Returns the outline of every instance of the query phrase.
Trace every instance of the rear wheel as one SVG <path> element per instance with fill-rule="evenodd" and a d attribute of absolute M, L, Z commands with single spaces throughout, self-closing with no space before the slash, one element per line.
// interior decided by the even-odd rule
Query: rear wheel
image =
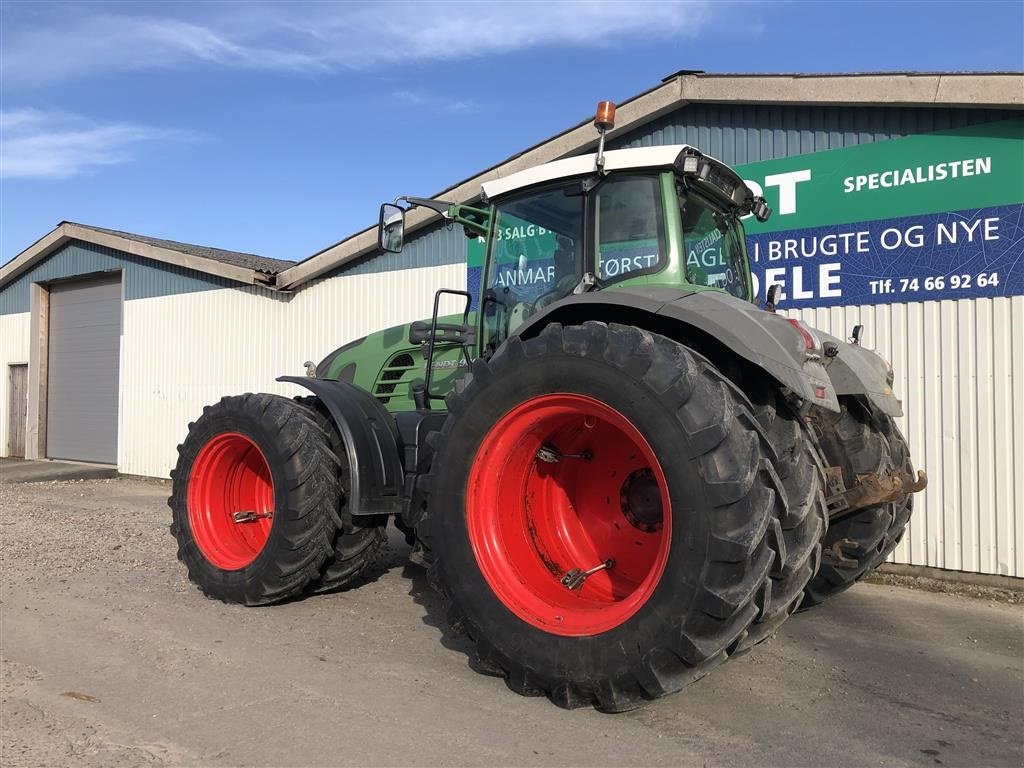
<path fill-rule="evenodd" d="M 880 428 L 888 443 L 894 466 L 903 470 L 909 478 L 915 477 L 915 469 L 911 458 L 909 446 L 904 436 L 897 426 L 892 418 L 884 414 L 876 414 Z M 904 493 L 895 503 L 896 507 L 893 521 L 885 548 L 883 560 L 889 555 L 902 540 L 906 532 L 906 527 L 913 513 L 914 501 L 914 493 Z"/>
<path fill-rule="evenodd" d="M 894 549 L 903 536 L 913 508 L 913 494 L 905 494 L 896 500 L 873 505 L 832 522 L 823 542 L 822 563 L 817 575 L 807 584 L 803 607 L 811 607 L 848 589 L 880 565 Z M 869 405 L 860 398 L 846 397 L 841 399 L 841 412 L 835 413 L 815 409 L 812 419 L 826 463 L 841 468 L 846 487 L 854 487 L 858 474 L 886 472 L 903 467 L 912 478 L 914 474 L 906 441 L 888 416 L 874 413 Z"/>
<path fill-rule="evenodd" d="M 510 339 L 490 362 L 477 361 L 464 391 L 449 398 L 450 415 L 440 435 L 428 486 L 430 497 L 417 531 L 432 547 L 431 575 L 449 600 L 450 619 L 476 642 L 480 670 L 503 676 L 514 692 L 546 696 L 562 707 L 593 705 L 607 711 L 623 711 L 675 690 L 705 674 L 742 646 L 752 623 L 765 614 L 777 552 L 770 534 L 790 516 L 765 432 L 752 413 L 749 401 L 706 360 L 671 340 L 631 327 L 590 322 L 572 327 L 550 326 L 535 340 Z"/>
<path fill-rule="evenodd" d="M 774 465 L 782 491 L 786 497 L 787 514 L 782 519 L 772 519 L 768 537 L 776 554 L 763 610 L 738 648 L 746 648 L 772 635 L 787 617 L 799 608 L 804 598 L 804 588 L 819 569 L 821 561 L 821 541 L 828 527 L 828 514 L 825 500 L 823 468 L 808 425 L 779 394 L 775 389 L 762 387 L 752 394 L 753 411 L 767 435 L 776 458 Z"/>
<path fill-rule="evenodd" d="M 337 462 L 324 435 L 304 408 L 285 398 L 264 393 L 223 398 L 219 403 L 206 407 L 180 447 L 169 505 L 174 513 L 170 529 L 178 543 L 178 557 L 187 567 L 189 577 L 209 597 L 252 606 L 294 597 L 316 579 L 330 554 L 335 528 L 334 506 L 338 497 Z"/>

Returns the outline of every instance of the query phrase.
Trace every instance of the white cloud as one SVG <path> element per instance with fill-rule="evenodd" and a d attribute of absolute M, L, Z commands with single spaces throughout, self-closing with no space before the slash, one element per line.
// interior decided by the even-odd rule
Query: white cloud
<path fill-rule="evenodd" d="M 438 96 L 421 91 L 400 90 L 392 93 L 393 100 L 411 106 L 435 112 L 457 114 L 467 114 L 478 112 L 480 108 L 475 102 Z"/>
<path fill-rule="evenodd" d="M 120 122 L 98 123 L 78 115 L 57 111 L 19 109 L 0 112 L 0 176 L 7 178 L 35 178 L 54 179 L 67 178 L 99 167 L 131 161 L 140 145 L 156 141 L 195 139 L 196 133 L 163 129 L 144 125 Z"/>
<path fill-rule="evenodd" d="M 286 72 L 328 72 L 343 69 L 364 69 L 440 60 L 463 60 L 547 47 L 597 48 L 641 42 L 652 46 L 672 39 L 692 38 L 704 31 L 724 4 L 701 0 L 686 2 L 608 1 L 462 4 L 433 2 L 399 3 L 223 3 L 181 4 L 166 11 L 176 15 L 154 16 L 144 4 L 139 15 L 119 13 L 90 14 L 90 5 L 59 6 L 59 12 L 40 12 L 28 19 L 7 10 L 2 59 L 6 87 L 29 87 L 111 72 L 204 65 Z"/>

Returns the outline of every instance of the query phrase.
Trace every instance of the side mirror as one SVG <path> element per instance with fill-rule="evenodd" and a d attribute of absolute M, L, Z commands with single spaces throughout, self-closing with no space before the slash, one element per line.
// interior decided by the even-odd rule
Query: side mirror
<path fill-rule="evenodd" d="M 405 210 L 398 205 L 386 203 L 380 207 L 378 244 L 381 249 L 390 253 L 398 253 L 402 251 L 404 236 L 404 218 Z"/>
<path fill-rule="evenodd" d="M 774 312 L 776 308 L 779 294 L 781 291 L 782 286 L 779 284 L 773 284 L 767 289 L 766 302 L 765 307 L 767 311 Z"/>
<path fill-rule="evenodd" d="M 752 201 L 751 206 L 751 212 L 758 221 L 763 223 L 769 219 L 772 213 L 771 209 L 766 202 L 763 197 L 755 196 Z"/>

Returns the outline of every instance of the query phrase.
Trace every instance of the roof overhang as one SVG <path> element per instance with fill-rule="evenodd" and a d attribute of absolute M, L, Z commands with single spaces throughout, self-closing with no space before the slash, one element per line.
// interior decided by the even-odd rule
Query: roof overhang
<path fill-rule="evenodd" d="M 77 240 L 111 248 L 129 254 L 194 270 L 245 284 L 268 286 L 272 280 L 272 276 L 255 270 L 244 268 L 162 247 L 70 222 L 62 222 L 53 230 L 0 268 L 0 288 L 5 285 L 70 242 Z"/>
<path fill-rule="evenodd" d="M 877 73 L 802 75 L 682 73 L 618 105 L 615 129 L 607 134 L 610 139 L 626 134 L 669 112 L 693 102 L 795 105 L 877 106 L 992 108 L 1024 108 L 1024 73 L 953 73 Z M 597 147 L 597 135 L 589 119 L 433 196 L 461 204 L 481 198 L 481 185 L 503 179 L 515 173 Z M 369 227 L 278 273 L 277 286 L 284 289 L 294 288 L 377 249 L 377 226 Z M 439 214 L 421 207 L 408 212 L 405 225 L 407 234 L 439 221 Z"/>

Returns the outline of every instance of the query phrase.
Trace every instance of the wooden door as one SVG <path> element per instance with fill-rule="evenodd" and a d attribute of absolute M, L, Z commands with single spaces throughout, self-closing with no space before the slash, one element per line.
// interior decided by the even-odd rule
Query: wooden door
<path fill-rule="evenodd" d="M 25 439 L 27 416 L 27 395 L 28 389 L 27 364 L 11 364 L 9 368 L 9 395 L 8 456 L 24 458 L 25 454 Z"/>

